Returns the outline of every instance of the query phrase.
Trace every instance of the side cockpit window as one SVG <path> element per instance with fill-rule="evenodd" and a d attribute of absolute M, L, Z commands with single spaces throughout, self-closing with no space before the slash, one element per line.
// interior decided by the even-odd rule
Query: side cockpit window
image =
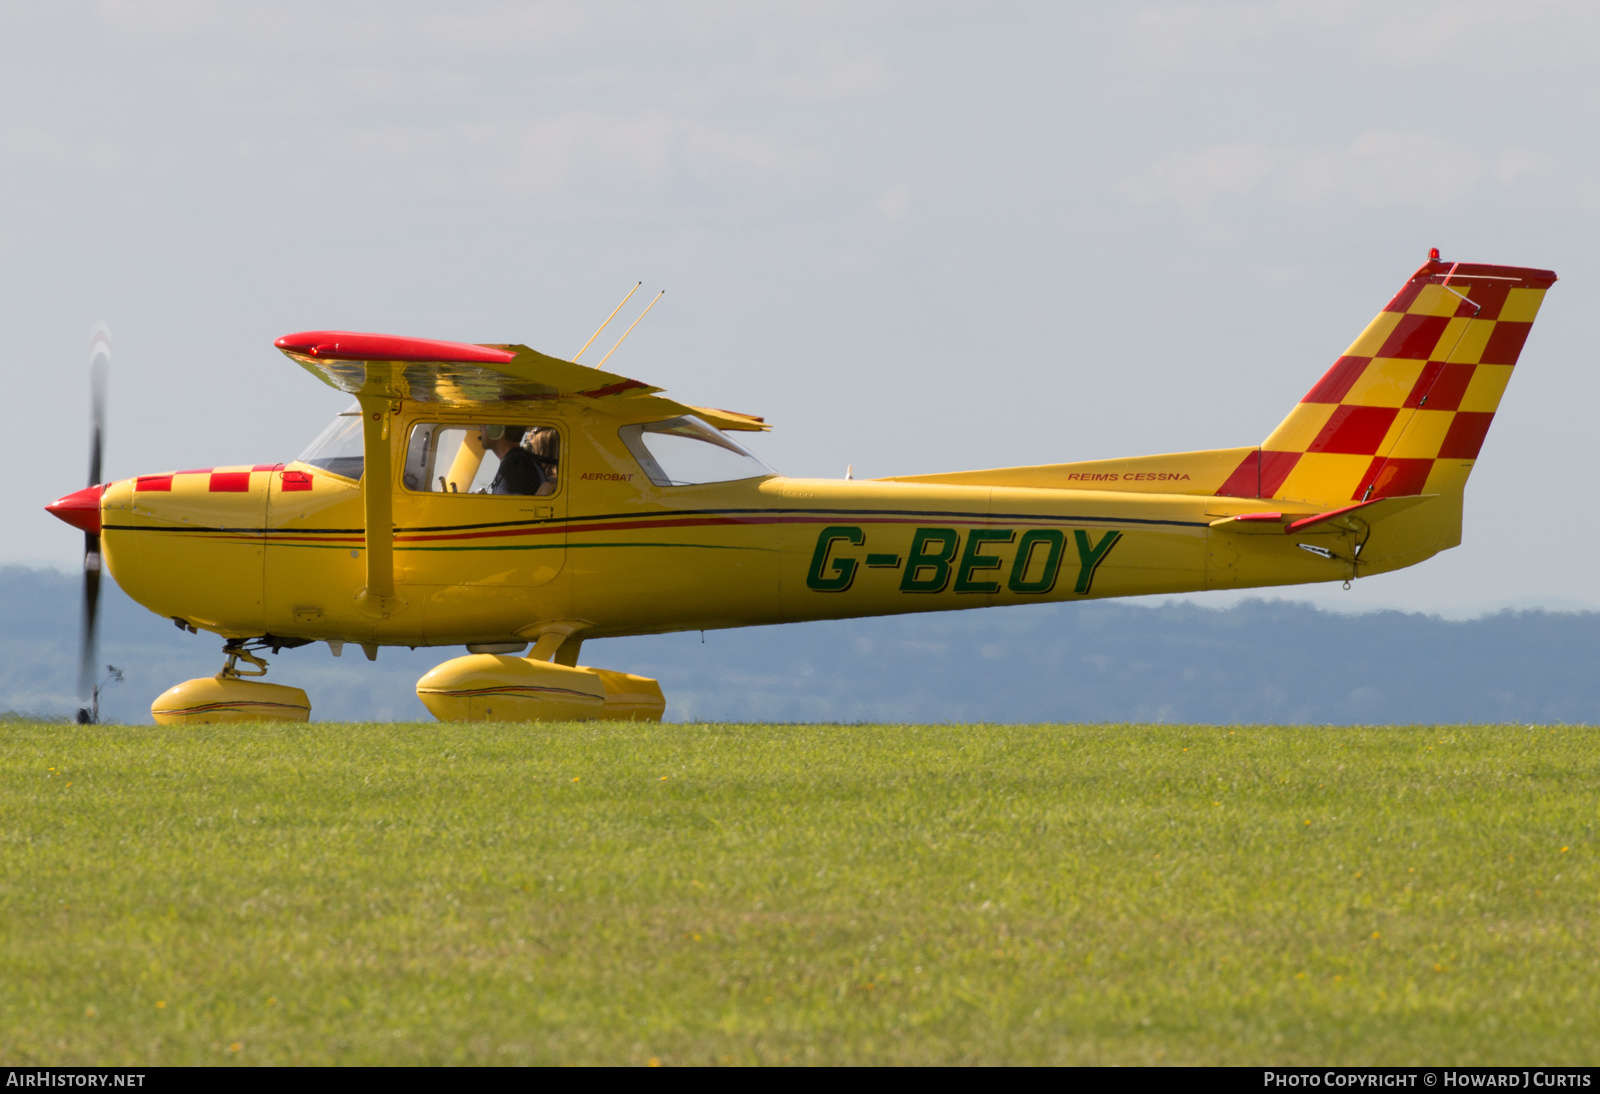
<path fill-rule="evenodd" d="M 560 440 L 558 431 L 551 427 L 499 423 L 469 424 L 423 422 L 413 425 L 408 441 L 402 480 L 405 487 L 415 492 L 540 496 L 554 493 L 559 483 Z"/>
<path fill-rule="evenodd" d="M 623 426 L 618 433 L 651 481 L 658 486 L 677 486 L 723 482 L 777 474 L 773 469 L 729 437 L 692 414 L 663 421 Z"/>

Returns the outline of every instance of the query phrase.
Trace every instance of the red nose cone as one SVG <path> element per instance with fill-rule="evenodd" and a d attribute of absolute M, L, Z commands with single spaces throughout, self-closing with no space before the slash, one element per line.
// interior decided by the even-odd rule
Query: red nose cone
<path fill-rule="evenodd" d="M 97 534 L 101 532 L 101 497 L 105 487 L 101 485 L 94 485 L 69 494 L 46 506 L 46 510 L 67 523 L 87 533 Z"/>

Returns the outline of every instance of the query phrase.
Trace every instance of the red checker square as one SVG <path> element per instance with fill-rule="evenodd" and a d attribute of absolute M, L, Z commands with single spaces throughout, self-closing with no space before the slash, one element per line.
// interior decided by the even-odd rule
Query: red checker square
<path fill-rule="evenodd" d="M 313 486 L 311 473 L 301 471 L 283 471 L 281 479 L 281 488 L 283 492 L 311 491 Z"/>
<path fill-rule="evenodd" d="M 1405 312 L 1415 300 L 1424 285 L 1428 283 L 1428 278 L 1415 278 L 1407 283 L 1382 310 L 1386 312 Z"/>
<path fill-rule="evenodd" d="M 1429 362 L 1404 404 L 1408 408 L 1418 408 L 1424 395 L 1427 399 L 1426 408 L 1430 410 L 1453 410 L 1457 409 L 1476 368 L 1474 364 Z"/>
<path fill-rule="evenodd" d="M 1434 461 L 1430 459 L 1389 459 L 1378 457 L 1373 460 L 1351 499 L 1356 501 L 1373 500 L 1386 497 L 1413 496 L 1422 493 Z M 1370 498 L 1366 492 L 1372 487 Z"/>
<path fill-rule="evenodd" d="M 1450 459 L 1476 459 L 1494 416 L 1493 412 L 1457 412 L 1441 445 L 1439 458 Z"/>
<path fill-rule="evenodd" d="M 251 470 L 257 472 L 271 472 L 281 470 L 284 465 L 280 463 L 269 465 L 254 465 Z"/>
<path fill-rule="evenodd" d="M 1532 325 L 1532 322 L 1519 322 L 1501 321 L 1496 323 L 1480 358 L 1480 362 L 1486 364 L 1515 365 Z"/>
<path fill-rule="evenodd" d="M 1371 359 L 1366 357 L 1343 356 L 1337 361 L 1301 401 L 1305 403 L 1340 403 L 1364 370 Z"/>
<path fill-rule="evenodd" d="M 1475 313 L 1471 307 L 1463 304 L 1463 308 L 1458 308 L 1456 315 L 1486 320 L 1498 319 L 1512 284 L 1499 280 L 1467 283 L 1453 282 L 1449 285 L 1480 307 Z"/>
<path fill-rule="evenodd" d="M 1446 316 L 1408 315 L 1402 317 L 1392 333 L 1374 356 L 1387 358 L 1426 359 L 1431 356 L 1449 321 Z"/>
<path fill-rule="evenodd" d="M 1247 497 L 1271 497 L 1280 487 L 1300 457 L 1300 453 L 1252 450 L 1217 491 L 1216 496 Z"/>
<path fill-rule="evenodd" d="M 209 476 L 209 492 L 248 492 L 250 485 L 250 472 L 246 471 L 236 472 L 214 472 Z"/>
<path fill-rule="evenodd" d="M 1338 454 L 1372 454 L 1377 452 L 1379 446 L 1398 412 L 1398 408 L 1340 405 L 1333 413 L 1321 431 L 1308 448 L 1308 452 L 1322 452 Z"/>
<path fill-rule="evenodd" d="M 1216 492 L 1216 496 L 1247 497 L 1258 497 L 1259 472 L 1259 450 L 1252 450 Z"/>
<path fill-rule="evenodd" d="M 1262 455 L 1261 470 L 1261 496 L 1270 497 L 1276 494 L 1302 455 L 1296 452 L 1264 451 Z"/>
<path fill-rule="evenodd" d="M 135 492 L 147 492 L 151 491 L 168 492 L 172 491 L 172 475 L 162 475 L 140 476 L 135 480 Z"/>
<path fill-rule="evenodd" d="M 1420 403 L 1421 398 L 1429 394 L 1431 388 L 1443 368 L 1443 362 L 1429 361 L 1423 368 L 1416 382 L 1403 404 L 1404 408 L 1416 408 Z"/>

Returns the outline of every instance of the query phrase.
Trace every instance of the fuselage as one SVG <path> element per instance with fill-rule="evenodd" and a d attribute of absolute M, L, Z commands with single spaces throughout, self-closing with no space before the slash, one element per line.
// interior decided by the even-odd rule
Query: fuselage
<path fill-rule="evenodd" d="M 100 502 L 105 563 L 125 592 L 154 613 L 231 638 L 260 636 L 416 646 L 526 641 L 547 620 L 573 621 L 586 638 L 1053 601 L 1342 580 L 1357 576 L 1353 536 L 1328 529 L 1297 536 L 1242 535 L 1214 527 L 1220 519 L 1270 509 L 1312 514 L 1319 506 L 1169 491 L 1178 473 L 1159 472 L 1161 456 L 1139 461 L 1153 472 L 1094 478 L 1082 489 L 961 482 L 796 479 L 769 475 L 693 485 L 657 485 L 618 431 L 643 419 L 558 400 L 545 407 L 496 411 L 494 418 L 559 432 L 562 456 L 556 488 L 542 496 L 417 491 L 406 480 L 406 439 L 420 423 L 472 428 L 486 413 L 413 402 L 396 403 L 388 432 L 393 458 L 394 579 L 399 608 L 380 618 L 362 611 L 356 599 L 365 583 L 363 481 L 308 463 L 208 469 L 138 477 L 108 485 Z M 1360 576 L 1411 564 L 1455 543 L 1460 523 L 1434 517 L 1425 525 L 1400 519 L 1374 526 L 1360 553 Z"/>

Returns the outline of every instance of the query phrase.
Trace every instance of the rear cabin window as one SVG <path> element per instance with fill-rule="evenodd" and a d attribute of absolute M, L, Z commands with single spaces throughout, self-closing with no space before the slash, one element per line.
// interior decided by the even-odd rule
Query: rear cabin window
<path fill-rule="evenodd" d="M 678 486 L 721 482 L 774 475 L 774 470 L 739 444 L 696 416 L 687 415 L 665 421 L 624 426 L 619 431 L 620 437 L 653 483 L 658 486 Z"/>
<path fill-rule="evenodd" d="M 497 423 L 471 424 L 422 422 L 411 427 L 401 479 L 407 489 L 416 492 L 542 496 L 556 492 L 560 479 L 560 433 L 552 427 Z"/>

